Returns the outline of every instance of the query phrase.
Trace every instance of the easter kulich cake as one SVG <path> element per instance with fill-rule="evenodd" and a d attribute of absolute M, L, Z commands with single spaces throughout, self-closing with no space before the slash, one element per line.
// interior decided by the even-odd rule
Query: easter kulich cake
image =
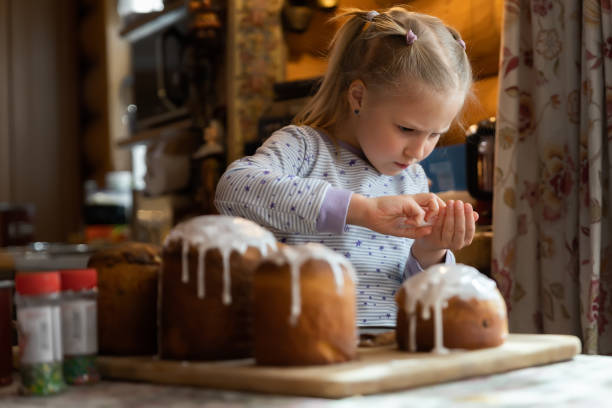
<path fill-rule="evenodd" d="M 194 218 L 177 225 L 167 236 L 164 244 L 161 289 L 160 356 L 164 358 L 186 360 L 216 360 L 249 357 L 252 353 L 252 281 L 254 271 L 264 256 L 276 249 L 276 240 L 270 232 L 251 221 L 242 218 L 220 215 L 208 215 Z"/>
<path fill-rule="evenodd" d="M 257 365 L 289 366 L 340 363 L 355 359 L 357 347 L 355 273 L 352 265 L 345 257 L 320 244 L 310 243 L 296 246 L 279 245 L 279 250 L 262 262 L 255 272 L 253 287 L 254 317 L 254 356 Z"/>
<path fill-rule="evenodd" d="M 108 248 L 99 250 L 90 257 L 87 267 L 96 269 L 98 273 L 98 317 L 98 337 L 100 354 L 111 355 L 127 355 L 156 354 L 158 349 L 157 334 L 158 283 L 161 265 L 161 247 L 151 244 L 129 242 Z"/>
<path fill-rule="evenodd" d="M 505 302 L 494 281 L 481 273 L 475 268 L 463 264 L 451 265 L 438 264 L 431 267 L 407 279 L 402 285 L 396 296 L 398 309 L 396 335 L 399 349 L 407 351 L 432 351 L 436 353 L 444 353 L 451 349 L 464 349 L 468 350 L 500 346 L 506 339 L 508 332 L 507 312 Z"/>

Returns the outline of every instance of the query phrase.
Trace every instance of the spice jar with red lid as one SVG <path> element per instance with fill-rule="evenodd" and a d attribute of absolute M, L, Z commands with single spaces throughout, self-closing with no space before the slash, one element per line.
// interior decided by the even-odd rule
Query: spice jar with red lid
<path fill-rule="evenodd" d="M 20 372 L 21 380 L 20 393 L 27 395 L 45 396 L 59 393 L 67 387 L 64 380 L 62 362 L 63 358 L 61 332 L 60 289 L 60 275 L 56 270 L 47 272 L 19 272 L 15 278 L 15 303 L 17 307 L 17 315 L 20 355 Z"/>
<path fill-rule="evenodd" d="M 64 376 L 68 384 L 90 384 L 98 382 L 100 377 L 96 364 L 96 357 L 98 349 L 97 334 L 97 269 L 60 270 L 62 295 L 62 336 L 64 355 Z"/>

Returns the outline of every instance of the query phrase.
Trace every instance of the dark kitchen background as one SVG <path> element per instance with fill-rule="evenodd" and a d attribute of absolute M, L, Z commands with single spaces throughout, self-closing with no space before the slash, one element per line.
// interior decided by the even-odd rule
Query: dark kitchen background
<path fill-rule="evenodd" d="M 20 246 L 43 242 L 64 245 L 95 245 L 128 240 L 159 243 L 172 226 L 185 217 L 216 212 L 212 203 L 216 181 L 228 163 L 253 151 L 272 131 L 288 123 L 314 91 L 325 68 L 324 52 L 337 26 L 326 21 L 344 7 L 379 8 L 407 2 L 352 0 L 331 1 L 247 0 L 242 2 L 211 0 L 188 1 L 84 0 L 0 0 L 0 246 Z M 477 79 L 475 90 L 477 100 L 466 113 L 464 123 L 469 126 L 487 118 L 474 142 L 491 153 L 490 127 L 494 125 L 496 106 L 502 0 L 477 0 L 430 1 L 416 0 L 407 3 L 415 10 L 439 16 L 463 33 Z M 478 128 L 453 128 L 443 140 L 441 159 L 465 169 L 466 136 L 478 134 Z M 472 197 L 485 213 L 490 200 L 483 174 L 468 174 L 480 188 Z M 446 174 L 433 181 L 438 190 L 467 190 L 465 173 L 455 181 Z M 467 160 L 485 163 L 493 159 L 482 155 Z M 434 164 L 434 170 L 446 167 Z"/>

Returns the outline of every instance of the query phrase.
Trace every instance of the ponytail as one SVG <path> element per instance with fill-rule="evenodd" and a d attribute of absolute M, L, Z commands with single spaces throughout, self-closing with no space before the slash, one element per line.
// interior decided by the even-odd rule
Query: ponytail
<path fill-rule="evenodd" d="M 350 111 L 346 93 L 350 84 L 355 80 L 360 79 L 369 87 L 396 87 L 411 80 L 423 83 L 440 92 L 457 91 L 468 97 L 472 83 L 472 74 L 470 64 L 464 49 L 465 45 L 457 31 L 444 25 L 438 18 L 409 11 L 402 7 L 393 7 L 381 13 L 350 9 L 331 20 L 346 19 L 330 44 L 328 67 L 318 91 L 294 119 L 293 124 L 306 125 L 328 131 Z"/>
<path fill-rule="evenodd" d="M 368 13 L 357 9 L 349 9 L 344 13 L 333 18 L 332 21 L 348 17 L 348 19 L 335 34 L 330 45 L 331 50 L 326 73 L 316 94 L 307 104 L 304 108 L 294 119 L 294 123 L 300 125 L 307 125 L 317 128 L 325 129 L 337 122 L 339 113 L 345 111 L 341 107 L 346 108 L 347 104 L 344 92 L 352 80 L 350 73 L 345 71 L 347 58 L 354 50 L 356 46 L 356 40 L 362 32 L 365 26 L 369 22 Z"/>

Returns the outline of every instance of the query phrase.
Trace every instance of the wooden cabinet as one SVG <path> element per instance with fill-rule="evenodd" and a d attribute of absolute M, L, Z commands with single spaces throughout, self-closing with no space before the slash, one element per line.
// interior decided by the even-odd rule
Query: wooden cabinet
<path fill-rule="evenodd" d="M 10 151 L 9 134 L 10 130 L 9 113 L 9 66 L 7 57 L 9 52 L 9 15 L 10 11 L 7 0 L 0 0 L 0 201 L 7 201 L 11 190 L 10 167 Z"/>
<path fill-rule="evenodd" d="M 0 202 L 31 203 L 36 206 L 35 222 L 35 239 L 47 241 L 65 241 L 69 234 L 78 230 L 80 221 L 81 185 L 80 173 L 81 169 L 79 143 L 77 38 L 74 34 L 76 29 L 78 5 L 77 0 L 38 1 L 34 0 L 0 0 Z"/>

